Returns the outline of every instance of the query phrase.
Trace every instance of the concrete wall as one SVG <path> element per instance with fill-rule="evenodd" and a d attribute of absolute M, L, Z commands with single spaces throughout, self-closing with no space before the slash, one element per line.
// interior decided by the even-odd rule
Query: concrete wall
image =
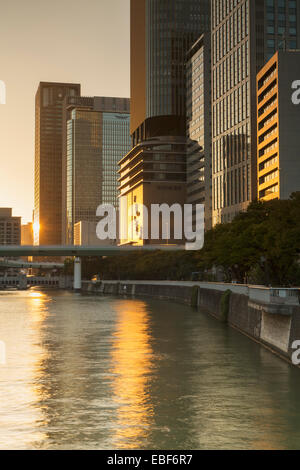
<path fill-rule="evenodd" d="M 289 347 L 289 341 L 291 329 L 291 317 L 287 316 L 270 314 L 266 312 L 262 312 L 261 321 L 261 339 L 267 343 L 274 345 L 278 349 L 283 351 L 287 354 Z"/>
<path fill-rule="evenodd" d="M 212 283 L 141 281 L 101 281 L 94 283 L 90 281 L 83 281 L 83 290 L 89 292 L 118 295 L 148 296 L 166 300 L 171 300 L 195 306 L 211 314 L 220 320 L 225 321 L 231 326 L 278 354 L 283 358 L 291 362 L 291 356 L 294 351 L 291 347 L 295 340 L 300 340 L 300 305 L 296 303 L 299 299 L 292 295 L 295 305 L 291 305 L 291 296 L 287 297 L 286 304 L 282 303 L 282 298 L 276 302 L 277 297 L 273 295 L 273 290 L 248 286 L 241 286 L 228 284 Z M 224 302 L 226 296 L 229 297 L 229 303 Z M 265 300 L 269 301 L 256 300 L 255 297 Z"/>
<path fill-rule="evenodd" d="M 252 337 L 256 339 L 260 339 L 261 329 L 261 311 L 253 306 L 251 303 L 249 305 L 249 297 L 245 295 L 232 294 L 230 299 L 230 303 L 228 319 L 229 324 L 239 329 L 243 332 Z"/>

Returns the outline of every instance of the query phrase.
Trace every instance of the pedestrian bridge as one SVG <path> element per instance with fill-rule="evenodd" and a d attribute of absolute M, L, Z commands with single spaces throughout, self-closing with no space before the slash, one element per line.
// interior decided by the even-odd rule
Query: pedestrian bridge
<path fill-rule="evenodd" d="M 0 246 L 0 257 L 18 257 L 25 256 L 48 257 L 75 257 L 74 266 L 74 289 L 79 291 L 81 288 L 81 257 L 94 257 L 127 255 L 133 253 L 158 250 L 171 251 L 176 251 L 184 249 L 184 246 L 165 245 L 135 246 L 109 246 L 54 246 L 20 246 L 7 245 L 3 246 Z"/>
<path fill-rule="evenodd" d="M 0 257 L 17 257 L 26 256 L 49 257 L 53 256 L 57 257 L 60 256 L 83 257 L 101 256 L 126 255 L 143 251 L 163 250 L 168 251 L 181 250 L 185 247 L 167 245 L 161 246 L 162 245 L 140 246 L 141 247 L 133 246 L 58 246 L 20 246 L 6 245 L 4 246 L 0 246 Z"/>
<path fill-rule="evenodd" d="M 5 259 L 0 259 L 0 267 L 21 268 L 26 268 L 24 269 L 33 268 L 38 269 L 51 270 L 64 267 L 64 263 L 55 263 L 41 262 L 43 263 L 35 262 L 28 262 L 24 261 L 21 259 L 17 260 Z"/>

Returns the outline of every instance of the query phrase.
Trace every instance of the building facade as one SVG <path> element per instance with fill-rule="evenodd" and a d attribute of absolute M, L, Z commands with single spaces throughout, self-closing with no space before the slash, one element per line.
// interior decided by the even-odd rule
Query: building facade
<path fill-rule="evenodd" d="M 76 224 L 82 221 L 96 224 L 98 219 L 96 215 L 97 207 L 101 204 L 112 204 L 116 209 L 118 205 L 118 162 L 123 155 L 127 153 L 131 145 L 129 129 L 130 117 L 130 100 L 125 98 L 96 97 L 92 98 L 82 97 L 69 97 L 65 99 L 64 110 L 63 176 L 63 243 L 74 244 L 74 228 Z"/>
<path fill-rule="evenodd" d="M 0 245 L 21 245 L 21 217 L 16 217 L 12 216 L 12 208 L 0 208 Z"/>
<path fill-rule="evenodd" d="M 296 49 L 299 45 L 300 26 L 299 22 L 300 4 L 299 0 L 259 0 L 255 1 L 247 0 L 212 0 L 212 111 L 213 115 L 212 142 L 213 225 L 231 221 L 238 212 L 245 210 L 250 202 L 257 197 L 257 145 L 256 74 L 277 49 Z"/>
<path fill-rule="evenodd" d="M 300 52 L 296 51 L 292 52 L 279 51 L 273 56 L 257 75 L 257 132 L 258 140 L 257 145 L 258 199 L 266 201 L 274 199 L 288 199 L 293 192 L 300 191 L 300 171 L 299 146 L 300 112 L 299 87 L 295 90 L 294 82 L 295 77 L 300 77 Z"/>
<path fill-rule="evenodd" d="M 80 96 L 80 85 L 76 84 L 40 82 L 36 96 L 35 109 L 35 188 L 34 215 L 34 243 L 37 245 L 57 245 L 61 244 L 62 234 L 62 129 L 63 101 L 66 96 Z"/>
<path fill-rule="evenodd" d="M 206 33 L 199 38 L 189 51 L 187 57 L 187 136 L 188 140 L 187 155 L 187 204 L 193 204 L 193 226 L 195 226 L 195 204 L 204 204 L 205 208 L 205 229 L 208 230 L 212 228 L 212 190 L 211 167 L 211 47 L 210 34 Z"/>
<path fill-rule="evenodd" d="M 186 116 L 186 76 L 185 65 L 187 52 L 203 31 L 210 31 L 210 0 L 177 0 L 173 1 L 167 0 L 131 0 L 131 133 L 133 140 L 133 146 L 146 138 L 145 120 L 157 116 Z"/>
<path fill-rule="evenodd" d="M 147 203 L 150 209 L 151 202 L 183 205 L 186 201 L 186 53 L 203 31 L 210 30 L 210 2 L 206 0 L 201 1 L 197 0 L 174 1 L 164 0 L 131 0 L 131 133 L 133 150 L 120 161 L 120 188 L 124 206 L 120 206 L 121 214 L 121 227 L 131 216 L 121 207 L 130 207 L 132 201 Z M 149 240 L 142 241 L 140 236 L 139 241 L 128 236 L 122 243 L 149 243 Z M 161 238 L 154 243 L 167 243 Z M 137 226 L 134 233 L 139 233 Z"/>
<path fill-rule="evenodd" d="M 119 178 L 120 188 L 120 205 L 121 217 L 120 228 L 122 232 L 120 242 L 122 244 L 146 245 L 151 244 L 177 244 L 178 240 L 174 240 L 174 219 L 167 228 L 169 235 L 164 237 L 161 226 L 158 240 L 151 239 L 150 235 L 152 230 L 150 214 L 152 204 L 160 204 L 165 203 L 171 206 L 175 203 L 183 206 L 186 196 L 186 137 L 176 137 L 156 137 L 137 144 L 120 162 Z"/>

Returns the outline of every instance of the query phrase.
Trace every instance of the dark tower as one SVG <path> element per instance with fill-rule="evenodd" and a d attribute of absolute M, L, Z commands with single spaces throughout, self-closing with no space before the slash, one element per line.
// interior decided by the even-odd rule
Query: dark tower
<path fill-rule="evenodd" d="M 142 204 L 149 209 L 152 203 L 184 204 L 186 200 L 186 57 L 188 51 L 200 34 L 210 29 L 210 0 L 131 0 L 131 133 L 133 148 L 120 162 L 120 193 L 128 208 L 134 204 Z M 135 233 L 129 233 L 122 243 L 130 243 L 145 244 L 142 235 L 139 239 L 136 235 L 144 232 L 145 222 L 142 214 L 136 221 Z M 123 222 L 129 221 L 128 214 L 121 203 L 121 218 Z M 167 243 L 161 238 L 155 242 L 148 239 L 145 243 Z M 166 242 L 178 243 L 171 238 Z"/>
<path fill-rule="evenodd" d="M 146 138 L 152 137 L 145 121 L 150 118 L 161 116 L 172 116 L 172 127 L 174 127 L 174 119 L 177 118 L 177 125 L 180 131 L 180 122 L 185 121 L 186 109 L 186 74 L 185 65 L 187 52 L 202 32 L 210 31 L 210 0 L 131 0 L 131 103 L 132 108 L 131 119 L 131 132 L 134 145 Z M 162 135 L 165 129 L 161 129 Z"/>

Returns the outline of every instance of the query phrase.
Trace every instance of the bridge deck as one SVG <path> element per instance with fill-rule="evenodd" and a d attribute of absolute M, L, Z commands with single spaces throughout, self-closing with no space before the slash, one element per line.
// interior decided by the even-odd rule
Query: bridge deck
<path fill-rule="evenodd" d="M 0 246 L 0 257 L 38 256 L 71 256 L 79 257 L 102 256 L 127 255 L 131 253 L 136 253 L 144 251 L 152 251 L 156 250 L 173 251 L 184 250 L 185 246 L 164 246 L 158 245 L 135 247 L 137 246 L 102 246 L 104 247 L 95 246 L 22 246 L 4 245 L 6 246 Z"/>

